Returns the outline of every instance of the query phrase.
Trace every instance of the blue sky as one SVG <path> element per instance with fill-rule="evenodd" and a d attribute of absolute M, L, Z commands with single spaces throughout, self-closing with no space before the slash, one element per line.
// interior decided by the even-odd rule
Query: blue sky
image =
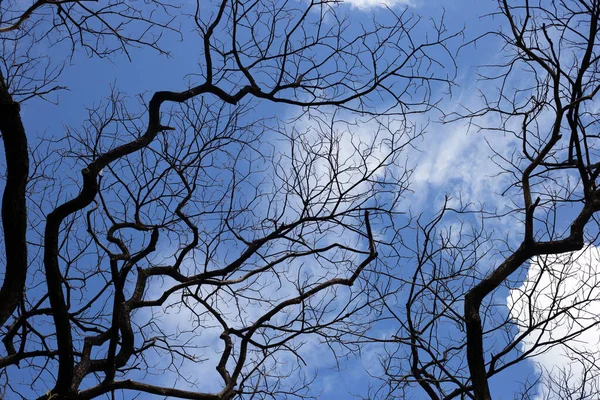
<path fill-rule="evenodd" d="M 68 42 L 46 48 L 48 55 L 56 60 L 65 59 L 65 70 L 58 82 L 67 89 L 50 96 L 51 103 L 35 98 L 23 105 L 22 116 L 31 138 L 62 137 L 67 125 L 77 128 L 88 116 L 88 108 L 96 105 L 115 88 L 124 93 L 131 109 L 139 108 L 136 96 L 146 99 L 156 90 L 185 90 L 190 84 L 198 83 L 202 60 L 198 36 L 190 19 L 180 18 L 182 36 L 169 31 L 163 39 L 163 47 L 170 52 L 169 58 L 150 49 L 132 49 L 129 55 L 117 54 L 102 60 L 77 51 L 70 59 Z M 511 199 L 500 194 L 509 183 L 506 177 L 495 175 L 500 171 L 492 150 L 506 155 L 519 146 L 515 139 L 493 132 L 479 132 L 462 122 L 444 125 L 437 123 L 442 115 L 434 111 L 426 115 L 415 115 L 412 121 L 419 126 L 427 126 L 426 133 L 413 144 L 420 150 L 404 154 L 399 161 L 400 167 L 409 166 L 414 169 L 410 179 L 411 192 L 398 205 L 414 215 L 423 214 L 423 220 L 434 217 L 431 210 L 438 211 L 445 195 L 470 203 L 501 211 L 512 207 Z M 303 370 L 309 375 L 317 373 L 312 389 L 322 393 L 319 398 L 327 400 L 351 398 L 355 395 L 368 396 L 368 390 L 380 384 L 367 375 L 380 376 L 379 356 L 382 352 L 380 345 L 366 345 L 359 358 L 342 359 L 338 370 L 333 356 L 314 338 L 307 338 L 302 354 L 307 363 Z M 464 28 L 464 39 L 470 40 L 491 29 L 501 29 L 502 19 L 487 15 L 495 10 L 495 1 L 471 1 L 387 0 L 386 5 L 397 13 L 406 9 L 423 17 L 422 25 L 414 32 L 415 37 L 428 35 L 431 23 L 444 15 L 448 31 L 459 31 Z M 501 56 L 501 44 L 496 38 L 487 37 L 477 43 L 463 48 L 457 58 L 457 74 L 451 97 L 439 86 L 433 96 L 442 99 L 440 107 L 450 112 L 460 110 L 462 105 L 476 108 L 480 101 L 476 93 L 481 84 L 477 79 L 477 65 L 494 64 Z M 490 380 L 494 399 L 512 399 L 525 379 L 534 380 L 538 371 L 532 363 L 522 362 Z M 359 32 L 361 21 L 370 18 L 381 21 L 389 16 L 389 11 L 374 0 L 349 0 L 341 6 L 351 22 L 350 29 Z M 298 111 L 294 107 L 256 102 L 255 116 L 292 118 Z M 175 327 L 184 326 L 191 317 L 186 310 L 169 310 L 158 317 L 165 326 Z M 519 232 L 520 221 L 509 219 L 489 222 L 488 229 L 500 238 L 512 232 Z M 70 160 L 59 170 L 64 181 L 78 178 L 77 160 Z M 509 312 L 505 306 L 510 292 L 506 288 L 496 294 L 492 302 L 500 304 L 499 315 L 507 316 Z M 393 323 L 386 322 L 376 326 L 373 335 L 388 335 L 396 329 Z M 206 357 L 214 357 L 215 351 L 211 346 L 219 346 L 219 342 L 212 337 L 206 340 Z M 356 128 L 355 134 L 368 138 L 371 125 L 363 121 Z M 219 376 L 208 366 L 200 372 L 215 380 Z M 541 360 L 549 366 L 562 355 L 558 353 Z M 450 216 L 444 222 L 444 228 L 449 228 L 458 220 Z M 409 392 L 415 399 L 424 398 L 423 393 L 417 389 Z M 304 124 L 310 128 L 311 120 L 295 121 L 297 130 Z M 525 277 L 524 271 L 513 281 L 516 288 Z M 168 377 L 153 377 L 167 385 Z M 462 42 L 460 37 L 452 43 L 455 48 Z M 466 223 L 477 225 L 477 221 L 466 218 Z M 449 328 L 447 334 L 459 333 Z"/>

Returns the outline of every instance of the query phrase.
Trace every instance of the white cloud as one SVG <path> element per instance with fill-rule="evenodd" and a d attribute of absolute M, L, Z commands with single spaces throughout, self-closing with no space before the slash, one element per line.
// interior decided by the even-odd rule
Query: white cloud
<path fill-rule="evenodd" d="M 502 211 L 511 205 L 511 200 L 501 194 L 510 184 L 508 175 L 502 175 L 503 169 L 498 163 L 499 158 L 495 153 L 506 155 L 519 143 L 512 137 L 496 133 L 488 134 L 468 129 L 465 122 L 446 125 L 430 125 L 422 143 L 415 144 L 422 151 L 416 158 L 414 153 L 409 160 L 414 166 L 410 187 L 413 194 L 407 197 L 403 207 L 409 207 L 415 212 L 420 212 L 432 206 L 439 208 L 446 194 L 456 202 L 450 206 L 456 206 L 459 198 L 464 203 L 473 203 L 476 209 L 480 204 L 485 204 L 487 209 Z M 438 198 L 429 199 L 430 195 Z"/>
<path fill-rule="evenodd" d="M 335 208 L 336 212 L 362 205 L 371 205 L 367 202 L 376 198 L 380 206 L 384 208 L 383 203 L 390 205 L 395 194 L 404 190 L 408 182 L 405 166 L 406 155 L 414 148 L 410 145 L 418 134 L 408 121 L 390 117 L 362 118 L 348 112 L 333 113 L 328 110 L 318 113 L 288 117 L 294 122 L 278 128 L 279 132 L 274 138 L 276 158 L 277 163 L 274 167 L 276 179 L 268 190 L 279 193 L 286 201 L 286 217 L 295 218 L 306 206 L 304 200 L 311 199 L 307 202 L 310 213 L 324 215 Z M 335 242 L 341 240 L 333 234 Z M 269 177 L 270 170 L 265 173 Z M 354 235 L 348 238 L 354 240 Z"/>
<path fill-rule="evenodd" d="M 354 8 L 358 8 L 359 9 L 364 10 L 377 7 L 391 7 L 399 5 L 405 5 L 410 6 L 414 5 L 412 1 L 408 0 L 344 0 L 344 3 L 349 4 Z"/>
<path fill-rule="evenodd" d="M 508 305 L 511 316 L 518 326 L 520 334 L 528 333 L 521 345 L 522 352 L 532 351 L 532 359 L 540 376 L 540 386 L 535 400 L 546 400 L 596 398 L 600 390 L 600 325 L 600 248 L 590 246 L 581 251 L 558 256 L 539 257 L 532 260 L 527 278 L 520 287 L 512 290 L 508 298 Z"/>

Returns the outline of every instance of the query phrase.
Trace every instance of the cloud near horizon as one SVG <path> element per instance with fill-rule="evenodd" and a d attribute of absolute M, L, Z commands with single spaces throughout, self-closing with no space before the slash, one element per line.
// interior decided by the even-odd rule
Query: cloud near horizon
<path fill-rule="evenodd" d="M 378 7 L 392 7 L 400 5 L 413 6 L 414 2 L 410 0 L 344 0 L 343 2 L 350 5 L 354 8 L 365 10 Z"/>

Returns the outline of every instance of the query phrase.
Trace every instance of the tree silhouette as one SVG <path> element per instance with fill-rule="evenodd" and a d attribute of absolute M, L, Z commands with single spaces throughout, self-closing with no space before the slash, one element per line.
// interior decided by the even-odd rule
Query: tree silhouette
<path fill-rule="evenodd" d="M 581 250 L 597 244 L 597 213 L 600 209 L 600 193 L 598 189 L 597 112 L 594 99 L 599 89 L 598 29 L 600 5 L 597 1 L 518 1 L 500 0 L 497 12 L 488 17 L 502 17 L 503 28 L 477 38 L 469 44 L 478 43 L 491 36 L 501 39 L 503 51 L 501 61 L 479 68 L 482 107 L 446 114 L 445 122 L 467 121 L 473 127 L 518 140 L 509 155 L 496 150 L 494 159 L 510 182 L 503 193 L 514 204 L 511 210 L 475 209 L 470 205 L 448 199 L 434 219 L 423 216 L 416 221 L 417 242 L 409 248 L 415 256 L 409 278 L 396 278 L 394 298 L 402 297 L 403 310 L 389 306 L 389 312 L 400 327 L 395 337 L 387 342 L 383 365 L 386 371 L 385 383 L 375 395 L 386 398 L 402 396 L 417 386 L 424 396 L 433 399 L 471 398 L 480 400 L 491 399 L 490 380 L 518 363 L 549 351 L 556 346 L 565 346 L 573 363 L 580 363 L 582 377 L 572 375 L 568 368 L 539 377 L 547 389 L 539 390 L 536 381 L 525 381 L 519 398 L 591 398 L 597 397 L 596 352 L 591 349 L 583 350 L 577 345 L 583 334 L 598 325 L 598 320 L 589 314 L 597 301 L 595 257 L 588 261 Z M 486 227 L 493 221 L 507 221 L 499 235 Z M 504 301 L 509 295 L 509 311 Z"/>
<path fill-rule="evenodd" d="M 380 296 L 366 283 L 377 279 L 377 238 L 371 226 L 395 215 L 398 196 L 406 189 L 407 172 L 386 172 L 420 133 L 404 116 L 433 109 L 432 85 L 451 84 L 431 52 L 443 50 L 452 37 L 439 21 L 422 41 L 412 36 L 419 19 L 409 14 L 388 14 L 390 20 L 353 27 L 334 1 L 288 2 L 197 1 L 191 16 L 170 2 L 109 0 L 100 2 L 39 0 L 27 8 L 19 1 L 1 1 L 0 129 L 5 151 L 5 182 L 2 206 L 4 276 L 0 293 L 0 320 L 4 349 L 0 358 L 5 397 L 80 399 L 105 397 L 128 391 L 187 399 L 270 398 L 301 397 L 309 394 L 310 380 L 294 380 L 296 367 L 275 365 L 284 356 L 302 363 L 301 340 L 308 334 L 319 338 L 334 351 L 347 330 L 357 334 L 366 329 L 370 304 Z M 62 87 L 61 73 L 76 68 L 38 50 L 67 42 L 72 56 L 82 51 L 95 58 L 126 56 L 135 62 L 134 48 L 149 48 L 166 55 L 169 35 L 200 42 L 201 63 L 180 91 L 161 91 L 141 96 L 139 103 L 114 87 L 110 96 L 90 107 L 86 121 L 69 121 L 61 137 L 36 135 L 25 128 L 20 105 L 41 99 L 53 100 Z M 384 102 L 389 117 L 368 122 L 375 128 L 368 139 L 351 134 L 357 119 L 380 115 L 376 103 Z M 269 104 L 295 105 L 302 113 L 293 124 L 265 112 Z M 206 365 L 217 371 L 220 383 L 186 372 Z M 163 317 L 173 311 L 191 316 L 187 324 L 165 325 Z M 152 377 L 165 374 L 175 378 L 166 385 Z M 206 337 L 212 337 L 210 356 L 202 347 Z M 31 376 L 31 387 L 18 384 L 24 375 Z"/>

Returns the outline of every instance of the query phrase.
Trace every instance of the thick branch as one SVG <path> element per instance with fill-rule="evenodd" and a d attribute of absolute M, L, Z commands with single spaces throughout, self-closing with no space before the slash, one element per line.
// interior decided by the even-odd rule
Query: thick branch
<path fill-rule="evenodd" d="M 485 355 L 483 347 L 483 328 L 481 323 L 480 308 L 484 298 L 496 289 L 526 261 L 535 256 L 554 254 L 560 254 L 580 250 L 584 245 L 583 232 L 587 223 L 595 212 L 600 211 L 600 191 L 595 191 L 593 195 L 593 200 L 586 204 L 571 226 L 570 235 L 564 239 L 544 242 L 523 241 L 519 248 L 488 276 L 466 293 L 464 307 L 467 341 L 467 359 L 471 376 L 475 398 L 479 400 L 491 400 L 485 365 Z"/>
<path fill-rule="evenodd" d="M 6 270 L 3 285 L 0 291 L 0 326 L 4 325 L 22 299 L 27 275 L 27 248 L 26 237 L 27 225 L 26 188 L 29 171 L 29 159 L 26 133 L 20 117 L 20 105 L 12 99 L 3 77 L 0 72 L 0 129 L 4 146 L 6 162 L 6 183 L 2 200 L 2 223 L 4 234 L 6 257 Z"/>

